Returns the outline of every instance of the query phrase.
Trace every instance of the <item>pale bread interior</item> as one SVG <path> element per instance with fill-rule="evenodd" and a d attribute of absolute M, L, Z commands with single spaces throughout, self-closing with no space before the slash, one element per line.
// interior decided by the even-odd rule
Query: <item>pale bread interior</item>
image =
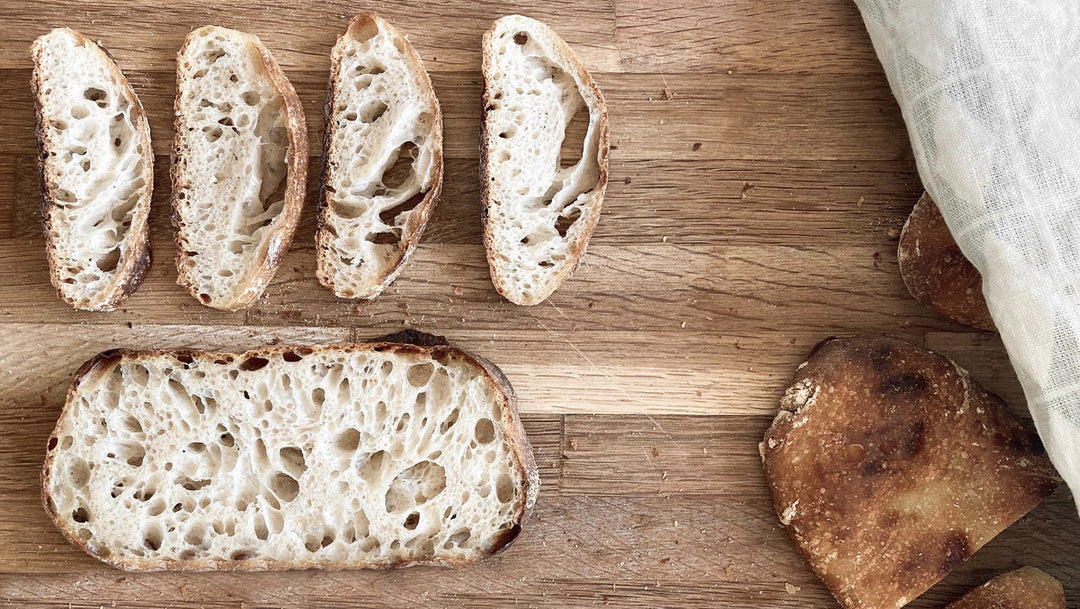
<path fill-rule="evenodd" d="M 339 63 L 336 79 L 332 84 L 334 105 L 327 110 L 333 129 L 327 148 L 324 224 L 320 231 L 319 278 L 339 296 L 350 298 L 374 298 L 389 284 L 408 252 L 406 239 L 411 237 L 414 246 L 425 217 L 420 206 L 441 172 L 441 125 L 439 109 L 423 66 L 411 51 L 408 41 L 385 21 L 376 17 L 354 22 L 333 49 L 332 60 Z"/>
<path fill-rule="evenodd" d="M 179 176 L 175 205 L 181 228 L 178 238 L 183 252 L 179 259 L 193 292 L 203 304 L 228 307 L 252 286 L 252 276 L 261 270 L 261 263 L 284 207 L 289 148 L 286 113 L 282 96 L 267 73 L 256 38 L 248 34 L 210 25 L 190 33 L 183 55 L 178 58 L 178 155 L 184 156 L 183 175 Z"/>
<path fill-rule="evenodd" d="M 268 562 L 269 568 L 364 567 L 421 561 L 450 562 L 480 558 L 518 523 L 524 504 L 534 501 L 536 480 L 528 481 L 506 430 L 512 422 L 505 399 L 484 369 L 457 356 L 349 348 L 299 348 L 243 355 L 192 354 L 129 356 L 94 369 L 75 390 L 56 429 L 45 489 L 61 525 L 97 556 L 128 568 L 189 568 L 231 568 L 227 564 Z"/>
<path fill-rule="evenodd" d="M 507 298 L 520 304 L 533 304 L 547 297 L 575 267 L 598 215 L 603 196 L 600 159 L 602 100 L 589 88 L 565 43 L 545 24 L 519 15 L 500 18 L 485 38 L 487 106 L 484 142 L 487 158 L 487 215 L 490 255 L 497 286 Z M 568 133 L 581 139 L 568 138 Z"/>
<path fill-rule="evenodd" d="M 69 30 L 57 29 L 35 41 L 36 72 L 42 117 L 45 179 L 55 199 L 48 210 L 48 229 L 54 256 L 53 269 L 61 296 L 78 308 L 99 308 L 109 300 L 115 283 L 127 279 L 116 275 L 125 259 L 144 240 L 152 178 L 147 180 L 152 159 L 147 148 L 149 135 L 142 112 L 133 113 L 136 101 L 130 95 L 127 82 L 111 60 L 97 45 Z M 144 229 L 131 231 L 133 224 Z"/>

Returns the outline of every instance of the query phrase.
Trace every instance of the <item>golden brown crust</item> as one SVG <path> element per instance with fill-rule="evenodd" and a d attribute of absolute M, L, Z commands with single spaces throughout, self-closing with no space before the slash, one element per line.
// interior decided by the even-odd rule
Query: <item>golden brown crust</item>
<path fill-rule="evenodd" d="M 998 398 L 983 390 L 949 359 L 898 339 L 865 336 L 822 341 L 799 369 L 761 446 L 766 480 L 778 515 L 810 564 L 844 608 L 898 608 L 915 598 L 1052 492 L 1059 481 L 1036 436 L 1021 425 Z"/>
<path fill-rule="evenodd" d="M 481 222 L 483 226 L 483 240 L 493 285 L 500 294 L 512 303 L 524 306 L 531 306 L 541 303 L 574 274 L 584 258 L 588 243 L 598 224 L 609 175 L 609 158 L 610 140 L 608 111 L 605 99 L 589 72 L 562 38 L 548 28 L 560 52 L 569 64 L 576 79 L 582 83 L 596 100 L 598 109 L 597 126 L 599 133 L 598 155 L 599 175 L 592 197 L 596 199 L 595 205 L 590 205 L 579 220 L 585 227 L 571 249 L 572 264 L 565 265 L 559 270 L 556 281 L 551 282 L 551 289 L 531 299 L 515 299 L 507 288 L 505 280 L 497 271 L 493 244 L 494 238 L 493 230 L 488 221 L 489 209 L 498 203 L 490 197 L 490 182 L 494 179 L 489 172 L 488 143 L 490 135 L 488 128 L 488 115 L 495 100 L 488 85 L 490 81 L 493 39 L 498 25 L 498 20 L 484 33 L 482 44 L 482 63 L 483 85 L 480 133 L 480 156 Z"/>
<path fill-rule="evenodd" d="M 174 102 L 175 128 L 176 134 L 172 151 L 170 175 L 173 187 L 172 204 L 172 221 L 177 248 L 175 257 L 178 273 L 177 284 L 185 288 L 197 299 L 211 307 L 227 311 L 235 311 L 249 307 L 260 297 L 273 278 L 279 265 L 287 252 L 300 217 L 305 199 L 308 156 L 308 144 L 305 118 L 301 102 L 292 85 L 269 51 L 254 34 L 241 33 L 252 46 L 258 51 L 268 78 L 281 96 L 286 117 L 286 129 L 289 141 L 285 195 L 282 211 L 272 224 L 272 231 L 253 270 L 246 278 L 247 287 L 229 302 L 204 302 L 200 297 L 199 290 L 188 275 L 187 268 L 183 261 L 187 254 L 182 238 L 183 222 L 179 216 L 177 196 L 185 189 L 180 188 L 181 178 L 185 173 L 186 157 L 182 142 L 183 111 L 179 89 L 183 79 L 180 63 L 193 34 L 200 30 L 194 30 L 187 38 L 177 54 L 178 62 L 177 82 L 178 93 Z"/>
<path fill-rule="evenodd" d="M 898 263 L 904 283 L 915 300 L 962 324 L 991 331 L 996 329 L 982 293 L 982 278 L 978 271 L 963 254 L 953 238 L 939 210 L 928 194 L 924 193 L 917 202 L 902 231 L 898 248 Z"/>
<path fill-rule="evenodd" d="M 1066 605 L 1064 591 L 1060 582 L 1050 575 L 1034 567 L 1026 566 L 1019 569 L 997 576 L 979 587 L 972 590 L 960 599 L 947 607 L 947 609 L 1065 609 Z"/>
<path fill-rule="evenodd" d="M 375 296 L 361 300 L 370 301 L 393 282 L 416 247 L 441 195 L 444 174 L 442 119 L 441 109 L 428 73 L 421 58 L 407 38 L 389 23 L 374 13 L 363 13 L 355 16 L 350 22 L 345 33 L 339 37 L 338 43 L 373 23 L 402 43 L 401 49 L 413 71 L 419 75 L 424 85 L 424 93 L 434 110 L 436 129 L 432 132 L 435 169 L 431 187 L 413 212 L 416 219 L 408 230 L 403 231 L 398 259 L 377 281 L 378 288 Z M 335 285 L 325 259 L 331 246 L 333 236 L 324 229 L 330 211 L 327 199 L 331 168 L 329 162 L 330 148 L 336 128 L 336 122 L 331 120 L 336 101 L 335 95 L 341 62 L 339 45 L 335 45 L 331 55 L 331 68 L 326 102 L 324 106 L 324 126 L 323 149 L 316 228 L 317 262 L 316 275 L 322 285 L 331 290 L 339 298 L 352 298 Z"/>
<path fill-rule="evenodd" d="M 329 565 L 305 561 L 283 564 L 275 561 L 258 559 L 229 561 L 209 560 L 170 561 L 155 559 L 123 559 L 115 555 L 103 556 L 97 554 L 57 515 L 49 493 L 50 483 L 49 473 L 54 459 L 61 424 L 69 412 L 73 397 L 81 384 L 109 371 L 123 360 L 162 356 L 175 357 L 182 365 L 184 357 L 227 358 L 267 357 L 293 351 L 305 356 L 322 352 L 375 350 L 422 354 L 435 359 L 458 358 L 485 371 L 497 394 L 502 398 L 502 423 L 522 473 L 524 499 L 512 527 L 507 530 L 478 556 L 477 560 L 505 549 L 516 539 L 528 517 L 539 493 L 539 477 L 538 470 L 517 409 L 516 395 L 508 380 L 499 368 L 486 359 L 449 345 L 444 338 L 410 330 L 380 338 L 367 343 L 347 343 L 322 346 L 272 346 L 254 349 L 239 354 L 193 349 L 126 350 L 114 349 L 100 353 L 81 365 L 75 373 L 67 395 L 67 400 L 48 442 L 41 478 L 43 504 L 54 524 L 69 542 L 93 557 L 118 568 L 134 571 L 258 571 L 308 569 L 382 568 L 402 567 L 423 564 L 454 566 L 476 562 L 470 559 L 418 561 L 359 565 L 342 563 Z"/>
<path fill-rule="evenodd" d="M 154 181 L 153 164 L 154 160 L 148 124 L 143 106 L 133 89 L 109 52 L 81 33 L 67 28 L 61 28 L 83 43 L 101 51 L 122 84 L 121 90 L 130 106 L 131 122 L 138 130 L 143 149 L 144 168 L 142 177 L 147 185 L 145 195 L 135 205 L 128 235 L 134 235 L 120 259 L 112 280 L 102 294 L 95 301 L 85 302 L 65 297 L 61 288 L 60 265 L 52 235 L 52 212 L 59 204 L 55 191 L 56 179 L 49 173 L 46 161 L 50 153 L 41 100 L 41 87 L 44 78 L 39 72 L 41 48 L 37 42 L 30 49 L 35 66 L 31 82 L 35 103 L 35 132 L 38 154 L 38 174 L 41 196 L 39 207 L 46 248 L 50 279 L 59 297 L 78 310 L 110 312 L 139 288 L 151 262 L 148 225 L 149 209 Z"/>

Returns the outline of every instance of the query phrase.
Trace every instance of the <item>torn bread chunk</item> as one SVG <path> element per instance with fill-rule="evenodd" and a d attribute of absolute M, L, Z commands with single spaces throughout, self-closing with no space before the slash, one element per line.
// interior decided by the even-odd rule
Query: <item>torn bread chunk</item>
<path fill-rule="evenodd" d="M 905 285 L 915 300 L 962 324 L 992 331 L 996 328 L 983 295 L 981 274 L 960 250 L 934 201 L 924 192 L 914 207 L 902 230 L 897 252 L 898 264 Z"/>
<path fill-rule="evenodd" d="M 407 39 L 389 23 L 373 14 L 361 14 L 354 18 L 333 49 L 324 138 L 324 161 L 317 235 L 317 277 L 340 298 L 373 299 L 392 283 L 419 241 L 441 192 L 443 172 L 441 111 L 429 77 L 420 58 Z"/>
<path fill-rule="evenodd" d="M 312 347 L 274 347 L 233 354 L 186 350 L 143 352 L 110 351 L 91 359 L 77 372 L 49 445 L 42 479 L 46 509 L 66 538 L 98 559 L 129 570 L 254 570 L 371 568 L 427 563 L 451 565 L 475 561 L 507 546 L 519 533 L 540 489 L 537 470 L 517 412 L 513 389 L 496 366 L 426 334 L 408 333 L 371 343 Z"/>
<path fill-rule="evenodd" d="M 1026 566 L 993 578 L 981 586 L 970 591 L 960 599 L 947 607 L 947 609 L 1065 609 L 1066 605 L 1063 586 L 1056 578 L 1034 567 Z"/>
<path fill-rule="evenodd" d="M 51 281 L 62 299 L 78 310 L 110 311 L 138 288 L 151 261 L 147 227 L 153 183 L 153 154 L 146 115 L 131 86 L 106 51 L 75 30 L 62 28 L 38 38 L 30 48 L 34 64 L 32 84 L 36 105 L 36 124 L 42 193 L 41 212 Z"/>
<path fill-rule="evenodd" d="M 1054 491 L 1059 481 L 1035 434 L 1025 428 L 997 397 L 984 391 L 966 372 L 944 357 L 899 339 L 867 336 L 826 340 L 815 347 L 782 398 L 779 412 L 761 444 L 765 475 L 778 516 L 814 570 L 845 609 L 895 609 L 913 600 Z"/>
<path fill-rule="evenodd" d="M 493 283 L 499 294 L 519 305 L 537 305 L 553 293 L 578 267 L 598 221 L 608 178 L 609 131 L 606 104 L 592 77 L 563 40 L 545 24 L 518 14 L 497 19 L 483 38 L 483 121 L 481 135 L 481 181 L 485 246 Z"/>
<path fill-rule="evenodd" d="M 264 291 L 289 247 L 304 202 L 307 160 L 307 139 L 303 110 L 295 91 L 271 55 L 255 35 L 207 25 L 190 33 L 178 54 L 175 135 L 172 170 L 174 227 L 176 231 L 178 282 L 205 306 L 232 311 L 250 306 Z"/>

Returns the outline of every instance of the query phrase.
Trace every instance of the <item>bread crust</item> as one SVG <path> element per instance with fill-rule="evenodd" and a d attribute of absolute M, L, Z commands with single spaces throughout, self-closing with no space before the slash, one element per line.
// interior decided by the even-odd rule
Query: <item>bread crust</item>
<path fill-rule="evenodd" d="M 351 298 L 335 285 L 326 261 L 333 237 L 324 227 L 331 212 L 327 197 L 332 169 L 329 163 L 330 149 L 337 127 L 332 118 L 336 100 L 336 91 L 340 76 L 342 41 L 371 24 L 375 24 L 397 41 L 402 41 L 401 49 L 412 71 L 422 78 L 424 96 L 434 111 L 436 128 L 432 133 L 435 169 L 431 187 L 413 212 L 415 221 L 410 217 L 411 226 L 403 232 L 397 261 L 378 278 L 372 295 L 351 297 L 366 302 L 373 300 L 395 280 L 418 244 L 441 195 L 444 175 L 442 112 L 430 78 L 421 58 L 407 38 L 389 23 L 374 13 L 363 13 L 355 16 L 350 22 L 345 33 L 341 35 L 331 53 L 331 64 L 327 96 L 324 106 L 324 125 L 322 167 L 320 177 L 316 230 L 317 260 L 316 275 L 322 285 L 329 289 L 339 298 Z"/>
<path fill-rule="evenodd" d="M 985 391 L 949 359 L 901 340 L 884 337 L 829 338 L 816 346 L 780 402 L 780 410 L 760 445 L 765 476 L 779 518 L 811 566 L 841 604 L 847 609 L 898 608 L 915 598 L 1054 491 L 1059 481 L 1035 434 L 1023 427 L 997 397 Z"/>
<path fill-rule="evenodd" d="M 124 239 L 127 246 L 107 287 L 98 297 L 85 303 L 65 296 L 61 287 L 60 264 L 56 247 L 52 237 L 52 213 L 60 203 L 56 194 L 56 180 L 46 161 L 51 151 L 41 99 L 44 76 L 39 72 L 40 58 L 43 50 L 37 40 L 32 46 L 31 53 L 35 65 L 31 82 L 31 86 L 35 101 L 35 132 L 38 154 L 38 174 L 41 196 L 39 208 L 46 249 L 50 280 L 59 298 L 79 310 L 107 312 L 113 310 L 139 288 L 151 263 L 148 222 L 154 180 L 153 165 L 154 160 L 148 123 L 144 109 L 138 97 L 109 52 L 79 32 L 68 28 L 56 28 L 69 34 L 87 46 L 102 51 L 110 70 L 122 85 L 121 91 L 130 106 L 131 121 L 138 131 L 139 140 L 143 147 L 144 168 L 141 176 L 147 185 L 145 193 L 134 206 L 130 225 Z"/>
<path fill-rule="evenodd" d="M 257 50 L 268 78 L 281 97 L 285 115 L 288 142 L 286 185 L 283 209 L 273 223 L 271 233 L 265 241 L 266 246 L 257 253 L 256 263 L 244 282 L 245 288 L 231 301 L 205 303 L 199 297 L 199 291 L 183 264 L 187 249 L 182 236 L 184 225 L 179 213 L 179 196 L 184 190 L 178 187 L 186 171 L 186 157 L 182 141 L 183 111 L 179 90 L 182 86 L 181 59 L 196 34 L 212 26 L 205 26 L 189 33 L 177 54 L 177 96 L 174 101 L 175 137 L 171 155 L 170 177 L 173 186 L 172 201 L 172 221 L 176 246 L 177 284 L 187 289 L 197 300 L 211 307 L 227 311 L 235 311 L 249 307 L 260 297 L 273 278 L 290 245 L 303 208 L 306 192 L 308 149 L 306 122 L 301 102 L 290 82 L 270 52 L 254 34 L 229 30 L 232 34 L 240 36 Z"/>
<path fill-rule="evenodd" d="M 493 40 L 501 19 L 494 22 L 483 36 L 482 68 L 483 82 L 482 105 L 480 132 L 480 155 L 479 174 L 481 194 L 481 222 L 483 226 L 483 240 L 493 285 L 500 294 L 512 303 L 524 306 L 533 306 L 545 300 L 577 271 L 585 254 L 589 240 L 597 227 L 608 181 L 610 139 L 608 110 L 603 95 L 588 71 L 564 40 L 544 23 L 518 15 L 511 15 L 529 20 L 533 26 L 542 28 L 556 47 L 564 64 L 570 67 L 575 80 L 585 87 L 587 93 L 595 100 L 597 111 L 596 119 L 599 131 L 598 156 L 599 175 L 589 203 L 584 206 L 585 211 L 577 221 L 585 224 L 580 236 L 570 247 L 572 262 L 563 266 L 549 284 L 549 288 L 531 298 L 516 299 L 513 295 L 495 257 L 494 246 L 494 231 L 488 220 L 489 210 L 499 203 L 491 198 L 490 185 L 493 178 L 490 174 L 488 114 L 492 111 L 493 95 L 488 84 L 492 78 Z"/>
<path fill-rule="evenodd" d="M 901 234 L 897 252 L 899 266 L 904 283 L 915 300 L 957 322 L 993 332 L 996 328 L 982 293 L 982 279 L 980 273 L 963 254 L 953 238 L 938 208 L 927 193 L 923 193 L 906 221 Z"/>
<path fill-rule="evenodd" d="M 362 343 L 344 343 L 321 346 L 269 346 L 238 353 L 228 353 L 188 348 L 147 350 L 114 349 L 100 353 L 82 364 L 75 373 L 67 394 L 67 398 L 57 423 L 47 442 L 45 459 L 41 475 L 42 499 L 45 510 L 57 528 L 70 543 L 95 558 L 120 569 L 132 571 L 271 571 L 305 569 L 395 568 L 419 565 L 456 566 L 471 563 L 504 550 L 517 539 L 534 506 L 539 493 L 540 480 L 537 466 L 518 412 L 516 395 L 508 380 L 499 368 L 488 360 L 450 345 L 445 338 L 411 330 Z M 231 356 L 238 359 L 250 357 L 266 357 L 296 350 L 306 356 L 323 352 L 343 351 L 350 352 L 366 350 L 422 354 L 437 359 L 451 356 L 483 369 L 500 399 L 503 427 L 521 472 L 524 497 L 514 521 L 514 525 L 481 552 L 476 559 L 408 561 L 368 564 L 327 564 L 301 560 L 285 563 L 266 559 L 234 560 L 176 560 L 119 558 L 114 554 L 104 557 L 94 553 L 83 539 L 60 518 L 48 490 L 51 486 L 49 473 L 53 463 L 61 424 L 69 414 L 72 401 L 80 385 L 108 372 L 121 361 L 157 356 L 217 358 Z"/>
<path fill-rule="evenodd" d="M 1061 583 L 1052 576 L 1034 567 L 1026 566 L 998 576 L 970 591 L 945 609 L 1065 609 L 1066 605 L 1064 591 Z"/>

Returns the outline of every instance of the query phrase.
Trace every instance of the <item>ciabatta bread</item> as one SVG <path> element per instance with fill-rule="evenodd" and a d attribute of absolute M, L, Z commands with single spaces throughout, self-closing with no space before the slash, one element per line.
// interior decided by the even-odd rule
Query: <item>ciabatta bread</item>
<path fill-rule="evenodd" d="M 36 125 L 42 194 L 41 211 L 51 281 L 61 298 L 79 310 L 110 311 L 138 288 L 151 261 L 147 225 L 153 182 L 153 155 L 148 124 L 141 104 L 123 74 L 103 49 L 80 33 L 69 29 L 56 29 L 34 41 L 31 51 L 34 62 L 32 85 L 36 103 Z"/>
<path fill-rule="evenodd" d="M 592 78 L 564 41 L 545 24 L 517 14 L 497 20 L 483 37 L 483 120 L 481 136 L 481 184 L 483 204 L 484 241 L 494 286 L 505 297 L 516 304 L 533 305 L 543 301 L 569 277 L 578 266 L 599 218 L 608 176 L 609 127 L 605 101 Z M 581 145 L 573 149 L 567 147 L 567 133 L 573 134 L 572 120 L 581 112 L 589 117 Z"/>
<path fill-rule="evenodd" d="M 471 562 L 498 551 L 515 539 L 538 495 L 539 478 L 508 381 L 493 364 L 426 335 L 412 334 L 373 343 L 316 347 L 273 347 L 233 355 L 198 351 L 106 352 L 90 360 L 76 373 L 65 408 L 49 441 L 42 482 L 46 508 L 65 537 L 95 557 L 121 568 L 136 570 L 259 570 L 386 567 L 421 563 L 452 564 Z"/>
<path fill-rule="evenodd" d="M 997 397 L 987 392 L 950 360 L 916 345 L 888 337 L 860 336 L 828 339 L 815 346 L 781 400 L 780 409 L 760 446 L 767 481 L 778 517 L 811 565 L 844 609 L 899 609 L 924 592 L 1053 492 L 1059 480 L 1035 433 L 1025 428 Z"/>
<path fill-rule="evenodd" d="M 406 38 L 389 23 L 373 14 L 361 14 L 354 18 L 333 49 L 324 136 L 324 159 L 317 240 L 317 277 L 339 297 L 373 299 L 393 281 L 416 246 L 439 197 L 443 176 L 441 111 L 422 61 Z"/>
<path fill-rule="evenodd" d="M 204 305 L 225 310 L 237 310 L 251 305 L 261 295 L 288 249 L 304 202 L 307 160 L 307 140 L 304 113 L 295 91 L 272 56 L 255 35 L 207 25 L 190 33 L 178 54 L 175 135 L 172 170 L 173 196 L 173 222 L 176 231 L 178 282 Z"/>

